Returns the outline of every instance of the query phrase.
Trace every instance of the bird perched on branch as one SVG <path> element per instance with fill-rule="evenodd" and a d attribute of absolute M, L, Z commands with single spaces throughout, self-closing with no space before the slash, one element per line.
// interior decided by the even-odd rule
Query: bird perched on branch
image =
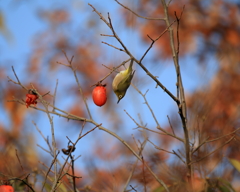
<path fill-rule="evenodd" d="M 131 83 L 131 81 L 134 75 L 135 71 L 132 70 L 132 68 L 134 60 L 132 58 L 129 67 L 125 70 L 120 71 L 115 77 L 112 83 L 112 87 L 114 92 L 118 98 L 118 102 L 117 103 L 124 97 Z"/>

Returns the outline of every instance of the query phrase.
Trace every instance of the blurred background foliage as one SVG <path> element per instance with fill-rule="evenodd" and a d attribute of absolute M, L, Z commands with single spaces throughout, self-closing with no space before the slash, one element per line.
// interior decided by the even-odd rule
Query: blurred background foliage
<path fill-rule="evenodd" d="M 136 126 L 123 110 L 125 109 L 139 122 L 156 131 L 156 126 L 151 115 L 143 103 L 143 99 L 132 87 L 128 94 L 117 106 L 117 100 L 111 89 L 111 83 L 114 75 L 107 78 L 108 101 L 105 106 L 99 108 L 92 103 L 91 97 L 92 85 L 96 83 L 110 71 L 107 67 L 115 67 L 128 58 L 121 52 L 101 43 L 103 41 L 121 47 L 114 39 L 99 35 L 111 33 L 105 25 L 88 5 L 88 1 L 80 0 L 45 2 L 25 0 L 18 1 L 4 2 L 0 10 L 0 78 L 0 118 L 0 179 L 6 179 L 17 177 L 23 179 L 29 174 L 28 182 L 38 191 L 51 162 L 51 156 L 37 146 L 37 144 L 47 149 L 47 145 L 36 130 L 32 120 L 36 123 L 45 136 L 50 136 L 50 127 L 46 114 L 8 100 L 14 98 L 25 99 L 26 91 L 8 81 L 7 76 L 14 78 L 11 66 L 15 68 L 17 74 L 22 83 L 29 88 L 32 82 L 42 95 L 49 91 L 53 94 L 58 79 L 56 106 L 76 115 L 88 118 L 86 109 L 77 87 L 72 71 L 67 67 L 57 64 L 57 61 L 67 63 L 62 50 L 66 51 L 69 57 L 74 56 L 73 62 L 84 93 L 95 121 L 120 135 L 137 151 L 135 140 L 144 141 L 144 133 L 156 146 L 171 151 L 178 150 L 179 154 L 184 153 L 182 144 L 170 137 L 164 135 L 136 130 Z M 183 81 L 187 91 L 188 122 L 193 148 L 207 139 L 223 138 L 206 144 L 193 155 L 193 160 L 198 160 L 217 148 L 215 153 L 194 164 L 194 183 L 195 191 L 227 191 L 240 190 L 238 161 L 240 161 L 239 132 L 235 133 L 235 139 L 223 146 L 233 135 L 227 135 L 239 127 L 240 79 L 240 2 L 232 0 L 172 0 L 169 11 L 171 21 L 175 20 L 174 11 L 179 15 L 185 5 L 180 25 L 180 64 L 183 71 Z M 80 140 L 74 155 L 82 155 L 75 163 L 75 175 L 83 177 L 77 181 L 78 191 L 122 191 L 136 159 L 126 147 L 104 132 L 96 130 Z M 93 0 L 88 0 L 105 18 L 109 12 L 115 29 L 123 41 L 137 58 L 141 57 L 151 42 L 147 35 L 155 39 L 166 27 L 163 21 L 140 19 L 119 5 L 113 0 L 105 0 L 101 3 Z M 158 176 L 170 187 L 171 191 L 182 191 L 186 182 L 186 172 L 184 164 L 176 157 L 161 150 L 157 150 L 149 141 L 143 153 L 144 159 Z M 135 65 L 137 71 L 133 83 L 144 93 L 149 88 L 148 100 L 164 129 L 171 131 L 166 115 L 169 115 L 176 134 L 183 137 L 182 130 L 176 107 L 160 88 L 155 89 L 155 84 Z M 165 70 L 166 74 L 173 64 L 168 34 L 167 33 L 156 42 L 143 64 L 175 93 L 176 74 L 161 76 Z M 75 141 L 82 125 L 81 122 L 71 121 L 55 116 L 54 121 L 58 149 L 68 146 L 66 136 Z M 141 16 L 160 18 L 164 16 L 161 1 L 151 0 L 140 0 L 136 1 L 120 1 Z M 147 170 L 143 171 L 143 165 L 138 163 L 130 183 L 138 191 L 144 191 L 145 185 L 148 191 L 164 191 Z M 65 177 L 59 191 L 69 191 L 71 185 Z M 14 182 L 15 189 L 22 190 L 27 186 Z M 89 131 L 94 125 L 86 124 L 84 131 Z M 187 89 L 191 81 L 196 82 L 191 90 Z M 48 95 L 45 99 L 52 103 L 52 97 Z M 58 160 L 63 161 L 61 153 Z M 51 187 L 51 178 L 47 182 Z M 19 15 L 23 10 L 25 15 Z M 176 25 L 172 26 L 176 31 Z"/>

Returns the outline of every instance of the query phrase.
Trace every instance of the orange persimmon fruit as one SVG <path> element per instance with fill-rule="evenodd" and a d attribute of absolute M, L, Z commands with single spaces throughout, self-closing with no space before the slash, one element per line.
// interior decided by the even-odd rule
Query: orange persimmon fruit
<path fill-rule="evenodd" d="M 1 185 L 0 188 L 0 192 L 14 192 L 14 188 L 10 185 Z"/>
<path fill-rule="evenodd" d="M 107 99 L 106 86 L 105 88 L 106 84 L 104 85 L 99 84 L 93 89 L 92 94 L 92 96 L 93 100 L 96 105 L 101 107 L 102 106 L 106 103 Z"/>

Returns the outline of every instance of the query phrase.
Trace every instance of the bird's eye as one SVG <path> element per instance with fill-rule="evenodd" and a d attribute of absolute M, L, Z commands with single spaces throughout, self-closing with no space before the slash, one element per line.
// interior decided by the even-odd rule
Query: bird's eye
<path fill-rule="evenodd" d="M 119 98 L 122 98 L 122 95 L 119 95 Z"/>

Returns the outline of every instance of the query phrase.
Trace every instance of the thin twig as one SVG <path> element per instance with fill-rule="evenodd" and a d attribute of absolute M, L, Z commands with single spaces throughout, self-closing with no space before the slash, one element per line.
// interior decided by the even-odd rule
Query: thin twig
<path fill-rule="evenodd" d="M 58 85 L 58 78 L 56 81 L 56 84 L 53 97 L 53 106 L 55 106 L 56 98 L 57 89 Z M 52 110 L 54 111 L 54 107 Z"/>
<path fill-rule="evenodd" d="M 61 51 L 64 53 L 65 57 L 66 58 L 69 65 L 65 65 L 66 66 L 70 67 L 74 75 L 76 82 L 78 86 L 78 88 L 80 92 L 81 95 L 86 107 L 88 114 L 90 118 L 91 120 L 92 118 L 92 116 L 89 109 L 86 99 L 84 96 L 82 88 L 80 84 L 76 73 L 76 68 L 75 70 L 72 64 L 72 63 L 74 56 L 71 57 L 71 59 L 69 59 L 65 51 L 63 50 Z M 58 62 L 56 63 L 60 64 L 64 65 L 65 64 L 60 63 L 62 62 Z"/>
<path fill-rule="evenodd" d="M 58 151 L 56 155 L 52 161 L 46 174 L 44 180 L 42 187 L 42 190 L 41 191 L 45 190 L 44 189 L 45 184 L 49 173 L 50 172 L 53 165 L 55 165 L 55 161 L 56 161 L 58 154 L 59 156 L 60 151 Z M 55 171 L 54 172 L 55 174 Z"/>
<path fill-rule="evenodd" d="M 79 137 L 81 136 L 86 123 L 86 121 L 84 121 L 82 125 L 81 132 L 80 130 Z"/>
<path fill-rule="evenodd" d="M 17 148 L 16 150 L 15 148 L 16 156 L 21 167 L 22 171 L 24 171 L 23 167 L 21 163 L 20 158 L 19 159 Z"/>
<path fill-rule="evenodd" d="M 58 182 L 62 176 L 62 173 L 66 164 L 67 164 L 68 159 L 70 158 L 71 154 L 74 149 L 76 144 L 77 144 L 79 140 L 88 134 L 93 131 L 98 127 L 102 125 L 101 124 L 94 127 L 94 128 L 87 132 L 83 135 L 79 137 L 78 138 L 73 145 L 73 149 L 72 147 L 62 167 L 59 172 L 57 180 L 53 183 L 53 188 L 52 186 L 53 191 L 55 191 L 57 187 L 58 183 Z"/>
<path fill-rule="evenodd" d="M 164 134 L 172 137 L 180 141 L 184 142 L 184 140 L 183 139 L 172 134 L 166 131 L 160 127 L 156 127 L 164 133 Z M 132 117 L 126 110 L 124 110 L 127 115 L 132 119 L 135 124 L 139 127 L 153 132 L 156 132 L 147 128 L 142 127 L 141 125 L 137 123 L 135 119 L 133 118 Z M 161 134 L 160 132 L 159 134 Z"/>
<path fill-rule="evenodd" d="M 51 155 L 52 155 L 51 151 L 49 151 L 38 144 L 36 145 L 44 151 L 50 154 Z"/>
<path fill-rule="evenodd" d="M 54 174 L 54 171 L 50 169 L 49 168 L 47 165 L 40 161 L 37 161 L 47 169 L 50 170 L 51 173 Z M 46 175 L 45 173 L 44 175 Z"/>
<path fill-rule="evenodd" d="M 207 143 L 213 142 L 221 139 L 225 137 L 235 133 L 240 130 L 240 128 L 235 129 L 237 130 L 232 131 L 232 132 L 219 137 L 211 140 L 207 140 L 210 138 L 208 136 L 202 143 L 197 146 L 199 147 L 195 147 L 197 148 L 193 150 L 192 154 L 194 154 L 198 149 L 199 151 L 199 148 L 203 145 Z"/>
<path fill-rule="evenodd" d="M 127 181 L 123 190 L 123 192 L 125 192 L 130 181 L 132 177 L 138 162 L 138 159 L 136 159 L 136 160 L 131 171 Z M 145 147 L 147 142 L 146 143 L 147 139 L 146 137 L 143 143 L 141 143 L 139 151 L 139 156 L 142 156 L 142 151 L 143 153 L 144 147 Z M 134 142 L 136 143 L 134 136 L 132 135 Z M 137 147 L 138 149 L 138 146 Z"/>
<path fill-rule="evenodd" d="M 12 178 L 7 180 L 10 180 L 8 181 L 13 180 L 18 180 L 22 182 L 30 189 L 31 189 L 31 191 L 35 192 L 35 191 L 31 186 L 31 185 L 27 183 L 27 182 L 22 179 L 18 178 Z"/>
<path fill-rule="evenodd" d="M 50 150 L 50 154 L 52 154 L 53 151 L 51 145 L 49 143 L 47 138 L 45 138 L 45 137 L 34 121 L 32 121 L 32 122 L 36 128 L 37 130 L 45 141 L 47 143 Z M 40 147 L 47 152 L 48 152 L 48 151 L 44 149 L 40 146 L 38 147 Z M 31 107 L 31 106 L 30 105 L 30 107 Z"/>
<path fill-rule="evenodd" d="M 102 65 L 110 70 L 111 70 L 107 75 L 100 80 L 99 79 L 98 83 L 95 84 L 90 87 L 92 87 L 100 83 L 101 83 L 109 76 L 114 72 L 116 71 L 116 69 L 120 68 L 122 66 L 126 63 L 132 59 L 130 57 L 128 60 L 124 61 L 119 65 L 118 66 L 113 68 L 114 69 L 111 69 L 103 64 Z"/>
<path fill-rule="evenodd" d="M 75 175 L 74 166 L 74 159 L 72 155 L 70 154 L 71 161 L 72 163 L 71 162 L 72 173 L 73 177 L 72 178 L 73 182 L 73 186 L 74 192 L 77 192 L 76 187 L 76 177 L 73 175 Z"/>
<path fill-rule="evenodd" d="M 230 135 L 235 133 L 240 130 L 240 128 L 235 129 L 237 130 L 232 131 L 232 132 L 219 137 L 211 140 L 206 141 L 207 143 L 216 141 Z"/>
<path fill-rule="evenodd" d="M 137 191 L 131 184 L 130 186 L 132 189 L 133 190 L 137 192 Z"/>
<path fill-rule="evenodd" d="M 199 147 L 195 147 L 197 148 L 193 150 L 192 153 L 193 154 L 198 150 L 199 150 L 201 146 L 205 144 L 209 138 L 208 136 L 202 143 L 197 146 Z"/>
<path fill-rule="evenodd" d="M 120 48 L 118 48 L 110 44 L 103 41 L 102 42 L 102 43 L 114 48 L 120 51 L 121 51 L 125 52 L 126 51 Z"/>
<path fill-rule="evenodd" d="M 160 35 L 155 39 L 153 39 L 148 35 L 147 35 L 152 42 L 141 58 L 139 61 L 141 63 L 144 58 L 152 47 L 156 41 L 158 41 L 160 38 L 161 37 L 166 33 L 169 29 L 176 21 L 175 19 Z"/>
<path fill-rule="evenodd" d="M 15 84 L 18 84 L 19 85 L 24 89 L 27 91 L 30 89 L 28 89 L 23 85 L 21 83 L 17 75 L 16 74 L 16 73 L 13 66 L 12 65 L 12 70 L 14 74 L 15 78 L 16 76 L 17 82 L 12 80 L 12 79 L 7 76 L 7 77 L 9 80 L 7 81 L 12 82 Z"/>
<path fill-rule="evenodd" d="M 170 126 L 173 133 L 173 135 L 175 135 L 176 136 L 172 125 L 170 119 L 168 115 L 167 114 L 168 121 Z"/>
<path fill-rule="evenodd" d="M 38 94 L 38 92 L 32 84 L 30 85 L 34 88 L 34 92 L 39 96 L 39 99 L 45 108 L 46 112 L 47 115 L 51 126 L 52 142 L 53 155 L 54 159 L 53 163 L 54 167 L 54 174 L 55 172 L 54 177 L 56 181 L 57 177 L 57 163 L 55 163 L 56 158 L 59 153 L 59 151 L 57 152 L 56 142 L 55 139 L 54 126 L 53 121 L 53 117 L 50 116 L 50 112 L 48 108 L 48 104 L 43 100 L 43 98 L 39 92 Z M 42 189 L 43 191 L 44 186 L 44 184 Z"/>
<path fill-rule="evenodd" d="M 197 160 L 190 163 L 191 164 L 193 164 L 203 160 L 204 159 L 217 151 L 222 148 L 229 143 L 234 139 L 235 135 L 232 137 L 222 145 L 213 151 L 209 153 L 203 157 Z"/>
<path fill-rule="evenodd" d="M 177 154 L 174 150 L 172 150 L 175 155 L 185 164 L 187 163 L 182 159 L 182 157 L 181 156 Z"/>
<path fill-rule="evenodd" d="M 83 177 L 81 177 L 72 175 L 68 173 L 65 173 L 71 177 L 78 178 L 79 179 Z"/>
<path fill-rule="evenodd" d="M 114 35 L 112 35 L 100 34 L 101 36 L 114 37 Z"/>
<path fill-rule="evenodd" d="M 145 102 L 145 103 L 147 106 L 155 122 L 158 128 L 159 126 L 160 130 L 162 129 L 153 111 L 146 98 L 146 94 L 147 94 L 149 90 L 148 89 L 144 95 L 133 83 L 132 85 L 135 89 L 135 90 L 139 91 L 138 92 L 143 98 Z"/>
<path fill-rule="evenodd" d="M 148 139 L 148 143 L 149 142 L 157 149 L 171 154 L 175 154 L 174 153 L 161 148 L 157 146 L 152 142 Z"/>
<path fill-rule="evenodd" d="M 147 192 L 146 183 L 146 181 L 144 169 L 144 162 L 145 162 L 143 157 L 142 155 L 142 160 L 143 164 L 142 168 L 143 176 L 144 190 L 146 192 Z"/>
<path fill-rule="evenodd" d="M 167 135 L 167 134 L 160 132 L 152 130 L 153 129 L 146 128 L 146 124 L 145 126 L 141 126 L 133 129 L 137 129 L 141 128 L 141 129 L 149 131 L 155 133 L 162 135 Z M 140 129 L 139 131 L 141 131 Z M 130 116 L 130 118 L 131 118 L 131 117 Z M 134 122 L 135 122 L 135 121 L 134 120 Z"/>
<path fill-rule="evenodd" d="M 124 8 L 128 10 L 138 17 L 149 20 L 166 20 L 164 18 L 160 18 L 146 17 L 141 16 L 126 6 L 120 3 L 119 1 L 115 0 L 116 2 Z"/>
<path fill-rule="evenodd" d="M 42 95 L 42 97 L 46 96 L 47 95 L 53 96 L 49 93 L 51 92 L 49 90 L 48 92 Z"/>

